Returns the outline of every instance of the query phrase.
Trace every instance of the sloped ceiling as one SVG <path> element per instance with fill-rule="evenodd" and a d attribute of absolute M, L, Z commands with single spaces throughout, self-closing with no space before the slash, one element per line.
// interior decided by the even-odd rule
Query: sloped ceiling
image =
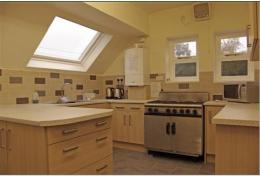
<path fill-rule="evenodd" d="M 76 22 L 94 29 L 113 35 L 113 38 L 108 45 L 103 51 L 89 70 L 88 73 L 99 74 L 103 74 L 107 68 L 120 53 L 140 36 L 144 36 L 144 33 L 112 17 L 105 14 L 86 4 L 81 2 L 69 3 L 22 3 L 0 3 L 0 42 L 1 46 L 0 53 L 0 67 L 23 70 L 27 69 L 26 65 L 31 57 L 48 28 L 54 17 L 57 16 Z"/>

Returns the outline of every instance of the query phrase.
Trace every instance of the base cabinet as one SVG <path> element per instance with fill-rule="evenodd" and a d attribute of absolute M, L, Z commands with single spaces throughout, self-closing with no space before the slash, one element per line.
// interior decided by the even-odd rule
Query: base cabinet
<path fill-rule="evenodd" d="M 205 109 L 205 155 L 205 161 L 209 163 L 214 163 L 215 151 L 215 141 L 216 129 L 216 125 L 214 124 L 212 124 L 212 118 L 224 107 L 222 106 L 206 106 Z"/>
<path fill-rule="evenodd" d="M 228 125 L 216 125 L 216 149 L 215 170 L 215 174 L 235 175 L 238 174 L 255 175 L 259 175 L 259 127 L 236 126 Z"/>
<path fill-rule="evenodd" d="M 112 156 L 112 144 L 111 117 L 103 117 L 105 118 L 96 119 L 88 121 L 65 125 L 46 127 L 41 127 L 0 121 L 0 130 L 1 128 L 0 139 L 1 152 L 0 159 L 0 174 L 74 174 L 80 169 L 102 161 L 109 156 Z M 112 169 L 106 171 L 112 174 Z M 85 174 L 92 174 L 88 173 L 86 170 Z M 83 130 L 85 129 L 92 129 L 90 130 Z"/>
<path fill-rule="evenodd" d="M 114 109 L 112 127 L 113 125 L 113 141 L 117 141 L 138 144 L 144 145 L 144 105 L 136 104 L 112 104 L 112 108 Z"/>

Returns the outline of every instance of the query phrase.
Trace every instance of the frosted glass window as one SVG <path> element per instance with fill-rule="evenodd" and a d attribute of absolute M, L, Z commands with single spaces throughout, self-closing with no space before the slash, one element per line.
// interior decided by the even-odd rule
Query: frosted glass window
<path fill-rule="evenodd" d="M 243 36 L 245 37 L 241 37 L 225 38 L 221 39 L 221 50 L 222 54 L 226 56 L 239 54 L 246 53 L 247 51 L 247 37 Z"/>
<path fill-rule="evenodd" d="M 188 41 L 190 42 L 185 42 L 177 43 L 175 44 L 174 53 L 176 58 L 179 58 L 192 57 L 197 55 L 196 41 Z"/>
<path fill-rule="evenodd" d="M 175 64 L 175 77 L 191 77 L 196 76 L 196 63 L 177 63 L 179 64 Z"/>
<path fill-rule="evenodd" d="M 38 56 L 42 56 L 58 59 L 70 61 L 81 61 L 84 55 L 92 44 L 99 34 L 99 32 L 73 22 L 63 19 L 59 17 L 55 17 L 48 30 L 35 52 L 34 55 Z"/>
<path fill-rule="evenodd" d="M 243 76 L 248 74 L 248 61 L 246 60 L 238 60 L 236 61 L 222 61 L 221 64 L 221 72 L 222 76 Z"/>

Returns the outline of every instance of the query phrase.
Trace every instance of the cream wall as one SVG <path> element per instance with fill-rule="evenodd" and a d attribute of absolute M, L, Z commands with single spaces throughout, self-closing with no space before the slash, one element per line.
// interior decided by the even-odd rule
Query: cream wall
<path fill-rule="evenodd" d="M 149 16 L 149 29 L 148 46 L 150 58 L 150 69 L 151 73 L 164 73 L 165 69 L 165 50 L 167 46 L 166 38 L 171 37 L 184 37 L 196 35 L 198 36 L 199 57 L 199 62 L 200 72 L 212 72 L 214 63 L 215 33 L 244 30 L 249 21 L 249 13 L 248 4 L 241 2 L 237 3 L 235 2 L 217 2 L 215 3 L 211 3 L 212 11 L 212 16 L 210 20 L 204 21 L 194 21 L 193 16 L 192 5 L 189 4 L 181 7 L 164 10 L 153 13 Z M 123 56 L 120 55 L 111 65 L 106 71 L 105 74 L 112 75 L 123 74 Z M 256 62 L 256 66 L 258 67 L 258 62 Z"/>
<path fill-rule="evenodd" d="M 112 35 L 113 37 L 107 46 L 102 52 L 87 73 L 92 74 L 103 74 L 106 69 L 121 52 L 140 35 L 143 33 L 126 24 L 123 23 L 98 11 L 84 3 L 80 2 L 70 4 L 60 3 L 60 5 L 65 9 L 59 8 L 58 4 L 48 3 L 0 3 L 0 67 L 16 70 L 32 70 L 25 67 L 48 28 L 54 17 L 57 16 L 77 22 L 81 24 Z M 72 5 L 76 5 L 78 10 L 82 12 L 81 14 L 76 14 L 71 11 L 66 11 L 68 6 L 75 7 Z M 103 20 L 111 21 L 112 24 L 118 24 L 111 27 L 111 25 L 100 23 Z M 83 14 L 85 8 L 88 14 Z"/>
<path fill-rule="evenodd" d="M 145 33 L 148 34 L 148 14 L 141 9 L 138 8 L 129 2 L 85 2 L 88 4 L 92 6 L 97 9 L 101 10 L 101 11 L 118 19 L 140 30 Z"/>

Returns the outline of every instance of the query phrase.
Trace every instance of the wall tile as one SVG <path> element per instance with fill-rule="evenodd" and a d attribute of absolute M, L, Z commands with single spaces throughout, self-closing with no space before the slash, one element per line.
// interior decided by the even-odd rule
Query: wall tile
<path fill-rule="evenodd" d="M 36 91 L 40 97 L 46 96 L 46 91 L 44 90 L 38 90 Z"/>
<path fill-rule="evenodd" d="M 20 98 L 16 98 L 16 104 L 28 104 L 29 102 L 29 98 L 27 97 L 22 97 Z"/>
<path fill-rule="evenodd" d="M 83 87 L 85 87 L 81 84 L 77 84 L 76 87 L 77 90 L 83 90 Z"/>
<path fill-rule="evenodd" d="M 56 79 L 60 78 L 60 74 L 58 73 L 50 73 L 50 78 L 56 78 Z"/>
<path fill-rule="evenodd" d="M 93 93 L 98 94 L 101 92 L 98 90 L 93 90 Z"/>
<path fill-rule="evenodd" d="M 96 80 L 96 75 L 90 75 L 90 80 Z"/>
<path fill-rule="evenodd" d="M 77 95 L 77 98 L 76 98 L 78 101 L 83 100 L 83 95 Z"/>
<path fill-rule="evenodd" d="M 67 83 L 72 84 L 73 82 L 73 80 L 71 79 L 64 79 L 64 83 Z"/>
<path fill-rule="evenodd" d="M 23 77 L 9 77 L 9 83 L 12 84 L 22 84 L 23 82 Z"/>
<path fill-rule="evenodd" d="M 36 77 L 34 83 L 37 84 L 46 84 L 46 80 L 47 79 L 43 78 Z"/>
<path fill-rule="evenodd" d="M 189 83 L 179 83 L 178 86 L 179 89 L 189 89 Z"/>
<path fill-rule="evenodd" d="M 113 80 L 106 80 L 105 83 L 105 85 L 113 85 Z"/>
<path fill-rule="evenodd" d="M 60 96 L 64 95 L 64 91 L 62 90 L 56 90 L 55 92 L 55 96 Z"/>

